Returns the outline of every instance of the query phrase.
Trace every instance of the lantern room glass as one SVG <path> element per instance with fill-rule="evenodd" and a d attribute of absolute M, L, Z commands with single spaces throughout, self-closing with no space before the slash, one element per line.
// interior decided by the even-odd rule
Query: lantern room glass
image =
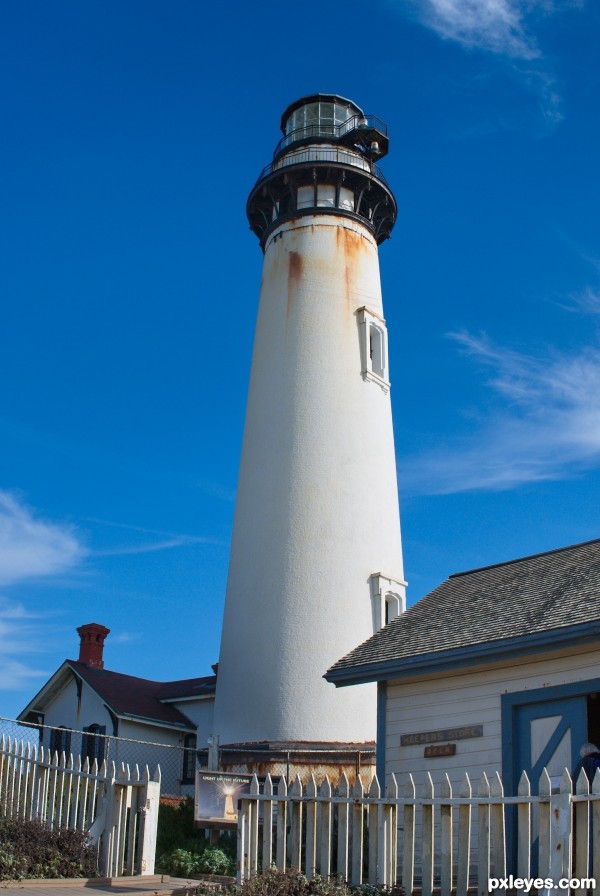
<path fill-rule="evenodd" d="M 356 114 L 355 110 L 348 105 L 332 102 L 321 101 L 308 103 L 294 110 L 286 122 L 285 131 L 287 137 L 293 132 L 305 130 L 315 136 L 336 136 L 337 128 Z"/>

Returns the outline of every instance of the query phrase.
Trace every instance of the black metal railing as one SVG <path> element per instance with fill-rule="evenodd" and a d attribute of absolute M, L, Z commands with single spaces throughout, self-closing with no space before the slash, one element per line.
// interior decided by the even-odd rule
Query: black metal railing
<path fill-rule="evenodd" d="M 371 174 L 389 188 L 385 177 L 379 166 L 362 156 L 356 156 L 357 164 L 351 161 L 351 151 L 342 147 L 331 149 L 307 149 L 290 156 L 285 162 L 280 159 L 270 163 L 263 168 L 256 181 L 255 186 L 275 170 L 311 163 L 331 163 L 344 164 L 362 170 Z"/>
<path fill-rule="evenodd" d="M 313 139 L 329 139 L 339 140 L 351 131 L 370 130 L 376 130 L 387 137 L 387 125 L 374 115 L 355 115 L 338 125 L 321 122 L 296 129 L 285 135 L 279 142 L 274 152 L 274 159 L 289 146 L 297 142 Z"/>

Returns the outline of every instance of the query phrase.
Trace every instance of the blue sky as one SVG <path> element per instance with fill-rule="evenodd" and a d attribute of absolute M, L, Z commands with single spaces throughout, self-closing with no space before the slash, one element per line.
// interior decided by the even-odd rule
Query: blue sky
<path fill-rule="evenodd" d="M 295 98 L 318 91 L 346 95 L 390 126 L 390 153 L 381 166 L 398 199 L 399 215 L 393 237 L 380 251 L 390 356 L 406 574 L 412 603 L 452 572 L 600 537 L 600 256 L 599 207 L 600 5 L 589 0 L 328 0 L 304 5 L 90 0 L 21 1 L 0 7 L 0 592 L 0 715 L 14 716 L 65 657 L 77 657 L 77 625 L 96 620 L 112 629 L 104 650 L 107 668 L 163 680 L 207 674 L 216 660 L 262 254 L 245 218 L 246 196 L 278 141 L 280 112 Z"/>

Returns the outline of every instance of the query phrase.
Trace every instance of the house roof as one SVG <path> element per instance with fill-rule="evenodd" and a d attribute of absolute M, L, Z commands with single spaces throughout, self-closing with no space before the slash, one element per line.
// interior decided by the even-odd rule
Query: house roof
<path fill-rule="evenodd" d="M 324 677 L 339 685 L 399 677 L 439 668 L 515 656 L 515 651 L 534 652 L 585 640 L 592 641 L 600 638 L 600 539 L 453 575 L 424 598 L 333 665 Z"/>
<path fill-rule="evenodd" d="M 184 700 L 211 696 L 215 690 L 216 676 L 212 676 L 168 682 L 159 682 L 92 667 L 78 661 L 67 660 L 18 717 L 23 720 L 30 712 L 42 712 L 66 676 L 72 672 L 88 684 L 105 703 L 112 713 L 118 717 L 125 717 L 192 730 L 196 727 L 171 701 L 178 699 Z"/>

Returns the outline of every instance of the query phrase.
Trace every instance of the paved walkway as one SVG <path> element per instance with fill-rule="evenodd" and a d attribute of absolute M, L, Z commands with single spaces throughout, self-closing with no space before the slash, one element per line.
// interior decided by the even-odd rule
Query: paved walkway
<path fill-rule="evenodd" d="M 205 881 L 201 881 L 171 877 L 167 875 L 156 875 L 148 877 L 133 877 L 92 880 L 56 880 L 9 882 L 0 882 L 0 891 L 5 889 L 15 891 L 15 896 L 65 896 L 91 896 L 95 893 L 100 894 L 112 894 L 112 896 L 183 896 Z"/>

